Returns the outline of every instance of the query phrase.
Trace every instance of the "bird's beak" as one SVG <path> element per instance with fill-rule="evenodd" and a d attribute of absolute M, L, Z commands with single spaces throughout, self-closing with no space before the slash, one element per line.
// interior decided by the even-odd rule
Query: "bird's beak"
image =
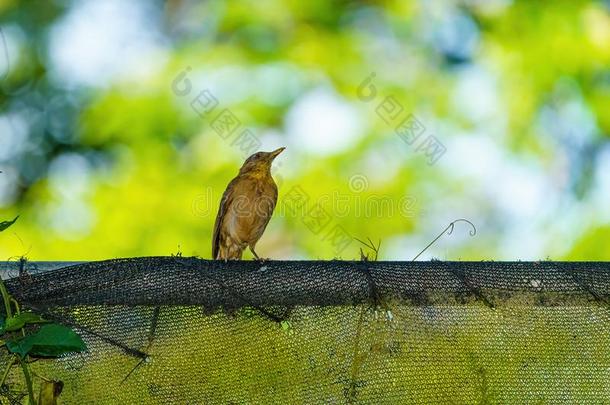
<path fill-rule="evenodd" d="M 282 147 L 275 150 L 276 151 L 271 152 L 271 158 L 274 159 L 281 153 L 285 150 L 285 147 Z"/>

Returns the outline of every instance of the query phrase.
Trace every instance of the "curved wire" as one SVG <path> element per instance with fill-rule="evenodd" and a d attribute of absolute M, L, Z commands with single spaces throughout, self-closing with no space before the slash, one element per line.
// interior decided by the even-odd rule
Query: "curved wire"
<path fill-rule="evenodd" d="M 472 228 L 473 229 L 469 231 L 469 233 L 471 236 L 475 236 L 477 232 L 475 225 L 470 221 L 466 219 L 460 218 L 461 219 L 457 219 L 450 223 L 449 226 L 451 229 L 449 230 L 448 235 L 451 235 L 452 232 L 454 227 L 454 223 L 462 221 L 468 223 Z"/>
<path fill-rule="evenodd" d="M 466 219 L 461 218 L 453 221 L 433 240 L 421 251 L 411 260 L 414 261 L 420 256 L 447 232 L 447 235 L 451 235 L 454 229 L 456 222 L 462 221 L 470 224 L 472 228 L 469 232 L 470 236 L 475 236 L 477 232 L 475 225 L 470 221 Z"/>

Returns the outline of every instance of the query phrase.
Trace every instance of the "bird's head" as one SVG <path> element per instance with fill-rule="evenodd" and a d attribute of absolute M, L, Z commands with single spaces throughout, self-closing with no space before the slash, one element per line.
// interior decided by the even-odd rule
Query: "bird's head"
<path fill-rule="evenodd" d="M 270 152 L 259 152 L 255 153 L 246 159 L 240 170 L 240 173 L 251 172 L 257 172 L 266 173 L 270 171 L 273 160 L 286 148 L 282 147 Z"/>

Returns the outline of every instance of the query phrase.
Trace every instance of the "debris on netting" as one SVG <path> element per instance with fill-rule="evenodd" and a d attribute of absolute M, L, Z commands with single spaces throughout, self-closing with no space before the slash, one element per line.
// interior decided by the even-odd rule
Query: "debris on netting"
<path fill-rule="evenodd" d="M 382 308 L 386 320 L 390 322 L 394 319 L 393 315 L 387 302 L 383 297 L 379 296 L 377 291 L 377 287 L 373 285 L 371 288 L 373 296 L 374 310 L 374 317 L 377 321 L 378 317 L 378 307 Z M 354 238 L 359 242 L 373 252 L 372 258 L 369 257 L 369 253 L 364 253 L 361 247 L 360 252 L 361 261 L 363 262 L 374 261 L 378 260 L 381 243 L 381 239 L 376 246 L 371 239 L 367 237 L 367 243 L 357 238 Z M 374 279 L 370 275 L 368 279 L 370 283 L 374 284 Z"/>
<path fill-rule="evenodd" d="M 37 405 L 53 405 L 57 404 L 58 399 L 63 390 L 64 385 L 62 381 L 49 380 L 44 377 L 42 382 L 41 382 Z"/>
<path fill-rule="evenodd" d="M 360 247 L 360 261 L 377 261 L 381 245 L 381 239 L 376 246 L 370 238 L 367 238 L 367 243 L 357 238 L 353 238 L 357 241 L 363 245 L 371 251 L 373 255 L 372 257 L 369 257 L 369 253 L 365 253 Z"/>
<path fill-rule="evenodd" d="M 534 288 L 538 290 L 540 290 L 542 287 L 542 281 L 538 279 L 533 279 L 531 280 L 530 281 L 530 285 Z"/>

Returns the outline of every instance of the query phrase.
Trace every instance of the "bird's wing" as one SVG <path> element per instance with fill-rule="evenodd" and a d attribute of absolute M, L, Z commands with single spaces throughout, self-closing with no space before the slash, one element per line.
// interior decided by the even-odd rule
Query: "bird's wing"
<path fill-rule="evenodd" d="M 220 232 L 222 224 L 222 221 L 234 197 L 235 184 L 238 180 L 238 176 L 229 183 L 221 199 L 220 205 L 216 219 L 214 229 L 212 244 L 212 258 L 216 260 L 220 247 Z"/>
<path fill-rule="evenodd" d="M 261 214 L 263 220 L 261 224 L 262 226 L 259 237 L 264 231 L 270 220 L 274 210 L 277 203 L 278 194 L 278 190 L 276 185 L 273 181 L 271 184 L 271 188 L 272 194 L 268 197 L 270 197 L 269 204 L 265 204 L 263 212 Z"/>

